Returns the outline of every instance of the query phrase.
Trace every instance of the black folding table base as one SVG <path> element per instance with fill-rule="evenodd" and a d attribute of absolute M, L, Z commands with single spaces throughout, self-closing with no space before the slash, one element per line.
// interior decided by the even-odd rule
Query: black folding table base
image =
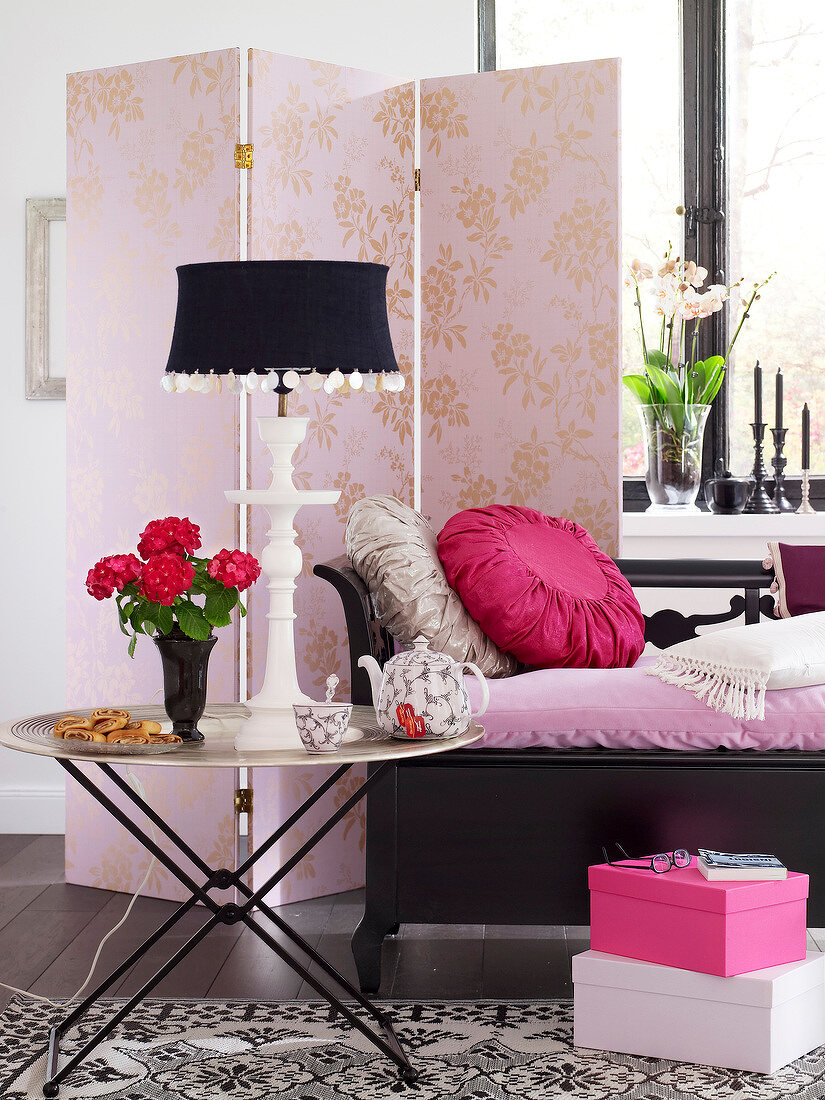
<path fill-rule="evenodd" d="M 410 1084 L 419 1076 L 401 1046 L 387 1014 L 376 1007 L 275 912 L 262 898 L 357 804 L 394 763 L 384 762 L 371 773 L 356 792 L 255 892 L 243 881 L 247 871 L 293 827 L 316 802 L 350 770 L 351 764 L 342 765 L 234 871 L 212 868 L 156 813 L 109 764 L 96 762 L 97 766 L 194 865 L 206 878 L 199 884 L 71 761 L 59 759 L 60 765 L 136 839 L 189 890 L 191 896 L 63 1020 L 50 1030 L 46 1077 L 42 1092 L 45 1097 L 57 1097 L 61 1083 L 173 969 L 219 924 L 245 923 L 270 949 L 352 1025 L 397 1066 L 401 1079 Z M 212 914 L 192 937 L 61 1066 L 60 1045 L 63 1036 L 116 982 L 157 943 L 162 940 L 199 900 Z M 362 1019 L 335 992 L 254 920 L 251 912 L 256 909 L 270 921 L 377 1025 L 377 1030 Z M 208 892 L 235 888 L 245 900 L 220 904 Z"/>

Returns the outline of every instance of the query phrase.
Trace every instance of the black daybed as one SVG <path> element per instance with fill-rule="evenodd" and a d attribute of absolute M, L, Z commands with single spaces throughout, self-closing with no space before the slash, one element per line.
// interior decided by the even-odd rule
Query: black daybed
<path fill-rule="evenodd" d="M 791 867 L 811 873 L 809 924 L 825 924 L 825 833 L 819 821 L 825 806 L 825 752 L 790 750 L 750 750 L 467 749 L 404 763 L 367 795 L 366 912 L 351 941 L 362 989 L 374 992 L 380 985 L 381 941 L 401 923 L 531 924 L 588 924 L 589 906 L 585 867 L 600 860 L 601 845 L 616 840 L 637 854 L 706 844 L 731 850 L 777 851 Z M 694 636 L 701 625 L 728 621 L 743 614 L 747 623 L 773 611 L 773 598 L 765 593 L 774 577 L 758 563 L 743 561 L 618 559 L 617 563 L 633 587 L 741 590 L 719 614 L 685 616 L 666 608 L 646 618 L 646 638 L 661 648 Z M 343 601 L 349 638 L 354 703 L 370 705 L 370 682 L 356 661 L 367 652 L 382 663 L 393 653 L 393 641 L 375 619 L 368 591 L 344 557 L 315 567 L 315 573 L 335 586 Z"/>

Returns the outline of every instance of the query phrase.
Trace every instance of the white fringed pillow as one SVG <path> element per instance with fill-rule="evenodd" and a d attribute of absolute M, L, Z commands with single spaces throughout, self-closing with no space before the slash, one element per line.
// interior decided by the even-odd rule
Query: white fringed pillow
<path fill-rule="evenodd" d="M 516 659 L 500 650 L 468 613 L 459 596 L 449 585 L 437 553 L 436 536 L 426 519 L 396 498 L 388 495 L 377 495 L 356 501 L 348 517 L 345 539 L 346 551 L 353 567 L 368 587 L 379 622 L 401 643 L 410 645 L 416 637 L 425 636 L 433 650 L 447 654 L 458 662 L 474 662 L 487 677 L 498 678 L 511 675 L 519 668 Z"/>
<path fill-rule="evenodd" d="M 676 645 L 664 650 L 648 673 L 658 676 L 663 682 L 685 688 L 711 708 L 738 718 L 765 719 L 765 690 L 811 686 L 825 683 L 825 611 L 792 618 L 773 620 L 712 632 Z"/>

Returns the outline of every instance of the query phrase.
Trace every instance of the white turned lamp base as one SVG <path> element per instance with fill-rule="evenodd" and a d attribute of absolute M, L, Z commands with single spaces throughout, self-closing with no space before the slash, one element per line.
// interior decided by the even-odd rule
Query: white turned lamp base
<path fill-rule="evenodd" d="M 339 491 L 300 490 L 294 486 L 292 455 L 305 437 L 308 424 L 307 418 L 287 417 L 263 417 L 256 420 L 260 436 L 272 455 L 272 482 L 268 489 L 226 491 L 226 498 L 234 504 L 260 504 L 267 509 L 270 519 L 268 541 L 261 554 L 262 573 L 266 576 L 269 595 L 267 659 L 262 689 L 246 703 L 252 714 L 243 724 L 235 739 L 237 750 L 298 748 L 301 744 L 294 720 L 292 704 L 313 702 L 299 689 L 295 660 L 293 595 L 302 566 L 302 554 L 296 543 L 295 516 L 301 507 L 311 504 L 335 504 L 341 495 Z"/>

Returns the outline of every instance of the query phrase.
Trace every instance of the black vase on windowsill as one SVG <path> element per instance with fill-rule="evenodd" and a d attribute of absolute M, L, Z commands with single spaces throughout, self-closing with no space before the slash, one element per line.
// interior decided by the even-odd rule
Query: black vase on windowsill
<path fill-rule="evenodd" d="M 213 633 L 206 640 L 195 640 L 188 637 L 176 624 L 170 633 L 155 638 L 155 643 L 160 653 L 163 673 L 165 710 L 172 723 L 172 732 L 180 736 L 185 743 L 200 743 L 204 741 L 203 735 L 196 726 L 205 709 L 207 686 L 207 668 L 211 651 L 217 640 Z"/>

